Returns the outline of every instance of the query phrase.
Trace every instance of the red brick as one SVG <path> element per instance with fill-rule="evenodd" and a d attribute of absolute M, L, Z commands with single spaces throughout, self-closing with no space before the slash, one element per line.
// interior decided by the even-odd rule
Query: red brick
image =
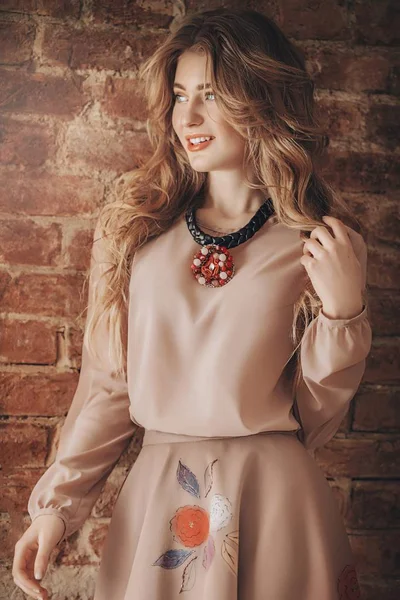
<path fill-rule="evenodd" d="M 400 129 L 399 125 L 400 119 L 400 107 L 392 104 L 387 104 L 379 103 L 371 106 L 366 118 L 366 140 L 373 142 L 393 151 L 397 148 L 400 135 Z"/>
<path fill-rule="evenodd" d="M 31 273 L 24 273 L 13 278 L 2 290 L 2 304 L 3 310 L 18 313 L 29 313 L 34 315 L 76 317 L 83 309 L 86 302 L 81 296 L 84 276 L 80 274 L 71 275 Z"/>
<path fill-rule="evenodd" d="M 10 518 L 0 519 L 0 561 L 3 562 L 7 561 L 11 558 L 9 557 L 14 555 L 14 547 L 17 540 L 13 538 L 13 530 Z"/>
<path fill-rule="evenodd" d="M 89 168 L 98 170 L 111 171 L 119 175 L 138 166 L 138 159 L 151 154 L 148 136 L 143 132 L 123 132 L 117 133 L 115 129 L 95 128 L 82 124 L 76 124 L 68 129 L 65 141 L 65 155 L 71 168 L 77 166 L 83 170 Z"/>
<path fill-rule="evenodd" d="M 59 18 L 67 18 L 65 17 L 79 18 L 80 14 L 80 8 L 81 4 L 80 0 L 54 0 L 2 0 L 1 5 L 1 10 L 9 10 L 15 12 L 20 12 L 26 14 L 34 14 L 46 16 L 53 16 Z"/>
<path fill-rule="evenodd" d="M 104 194 L 104 185 L 94 179 L 73 175 L 58 175 L 47 173 L 9 171 L 3 170 L 0 174 L 0 210 L 5 213 L 24 215 L 55 216 L 70 216 L 82 218 L 92 218 L 93 213 L 97 212 Z"/>
<path fill-rule="evenodd" d="M 362 600 L 398 600 L 400 596 L 400 579 L 398 580 L 387 578 L 387 581 L 376 578 L 367 580 L 361 576 L 360 579 L 361 596 Z"/>
<path fill-rule="evenodd" d="M 28 422 L 0 422 L 0 445 L 2 461 L 2 467 L 5 471 L 18 468 L 37 467 L 45 464 L 47 453 L 48 434 L 46 428 L 42 426 L 32 424 Z"/>
<path fill-rule="evenodd" d="M 83 341 L 83 330 L 73 327 L 69 327 L 69 334 L 68 355 L 69 361 L 72 367 L 79 369 L 81 368 L 81 360 Z M 86 321 L 86 319 L 83 320 Z"/>
<path fill-rule="evenodd" d="M 400 378 L 400 357 L 398 340 L 395 338 L 382 338 L 382 340 L 373 341 L 371 350 L 368 356 L 366 370 L 363 379 L 364 382 L 381 384 L 386 383 L 397 383 Z"/>
<path fill-rule="evenodd" d="M 351 31 L 349 27 L 349 16 L 347 10 L 347 5 L 337 0 L 329 0 L 299 3 L 298 0 L 281 0 L 280 5 L 280 12 L 282 21 L 281 25 L 286 35 L 299 39 L 349 40 L 351 36 Z"/>
<path fill-rule="evenodd" d="M 315 47 L 315 44 L 309 44 L 304 47 L 304 52 L 307 58 L 307 68 L 311 75 L 317 88 L 359 93 L 364 92 L 384 92 L 390 94 L 395 94 L 399 92 L 395 79 L 395 73 L 399 65 L 399 58 L 393 53 L 388 53 L 384 50 L 369 50 L 370 54 L 354 55 L 353 49 L 332 49 L 324 47 Z"/>
<path fill-rule="evenodd" d="M 29 497 L 33 488 L 45 469 L 36 468 L 38 469 L 17 469 L 12 472 L 0 475 L 0 512 L 5 513 L 17 513 L 27 512 L 27 506 Z"/>
<path fill-rule="evenodd" d="M 400 294 L 397 292 L 391 292 L 385 290 L 379 291 L 379 297 L 377 290 L 371 290 L 368 298 L 370 322 L 373 332 L 375 336 L 382 336 L 387 335 L 389 336 L 400 335 L 400 321 L 398 317 L 398 308 L 400 305 Z"/>
<path fill-rule="evenodd" d="M 30 62 L 32 58 L 33 46 L 36 34 L 36 25 L 32 21 L 28 21 L 23 18 L 15 18 L 12 20 L 0 14 L 0 49 L 1 63 L 4 65 L 20 66 Z M 4 0 L 2 0 L 1 7 L 4 8 Z M 9 0 L 11 4 L 13 0 Z"/>
<path fill-rule="evenodd" d="M 392 44 L 394 45 L 399 44 L 398 13 L 398 3 L 394 0 L 381 0 L 377 2 L 369 0 L 370 1 L 359 1 L 355 3 L 354 8 L 355 18 L 354 31 L 356 44 L 366 44 L 373 45 L 380 44 L 387 45 Z"/>
<path fill-rule="evenodd" d="M 12 264 L 20 264 L 42 266 L 54 266 L 60 263 L 61 257 L 62 230 L 60 225 L 54 223 L 47 225 L 41 225 L 31 220 L 23 220 L 5 219 L 0 221 L 0 237 L 1 241 L 0 254 L 0 261 Z"/>
<path fill-rule="evenodd" d="M 318 104 L 318 108 L 320 112 L 320 121 L 325 130 L 329 131 L 329 135 L 332 142 L 335 138 L 360 139 L 360 132 L 363 128 L 364 117 L 363 116 L 363 111 L 358 103 L 356 104 L 352 101 L 341 100 L 328 98 L 328 99 L 321 98 Z"/>
<path fill-rule="evenodd" d="M 400 512 L 398 508 L 400 505 L 400 488 L 397 482 L 393 481 L 385 481 L 381 480 L 378 487 L 375 481 L 354 481 L 350 506 L 350 509 L 347 515 L 346 525 L 354 529 L 400 529 Z"/>
<path fill-rule="evenodd" d="M 362 535 L 350 535 L 349 539 L 357 561 L 357 570 L 360 575 L 365 575 L 369 576 L 377 574 L 381 577 L 394 577 L 400 575 L 400 558 L 399 554 L 400 544 L 400 531 L 383 530 L 382 532 Z"/>
<path fill-rule="evenodd" d="M 93 243 L 94 227 L 78 230 L 72 234 L 70 238 L 67 242 L 65 255 L 69 266 L 75 269 L 87 272 L 90 266 L 90 257 Z"/>
<path fill-rule="evenodd" d="M 365 153 L 348 150 L 341 150 L 337 149 L 333 150 L 328 148 L 321 162 L 330 184 L 338 190 L 343 190 L 347 193 L 352 192 L 362 193 L 364 194 L 369 192 L 382 194 L 391 190 L 395 190 L 400 184 L 400 174 L 399 161 L 393 154 L 383 153 Z"/>
<path fill-rule="evenodd" d="M 368 238 L 374 241 L 389 244 L 396 245 L 398 238 L 398 202 L 394 199 L 392 200 L 383 198 L 378 194 L 362 194 L 358 195 L 344 194 L 344 198 L 347 203 L 356 214 L 357 218 L 361 220 L 362 224 L 367 227 L 368 233 Z"/>
<path fill-rule="evenodd" d="M 40 321 L 0 319 L 1 330 L 0 363 L 27 364 L 55 364 L 57 359 L 56 329 L 55 325 Z"/>
<path fill-rule="evenodd" d="M 48 159 L 54 157 L 56 151 L 55 140 L 56 135 L 53 127 L 48 124 L 44 125 L 25 122 L 0 117 L 0 129 L 1 133 L 0 142 L 0 164 L 6 165 L 11 164 L 34 168 L 42 166 Z"/>
<path fill-rule="evenodd" d="M 316 450 L 315 457 L 327 477 L 347 477 L 368 478 L 373 477 L 381 479 L 399 477 L 400 473 L 400 441 L 397 437 L 374 434 L 354 434 L 348 438 L 335 437 L 324 446 Z"/>
<path fill-rule="evenodd" d="M 354 431 L 389 432 L 393 432 L 400 431 L 400 400 L 398 391 L 390 387 L 379 386 L 379 389 L 375 389 L 364 391 L 358 394 L 355 400 L 353 423 L 352 427 Z"/>
<path fill-rule="evenodd" d="M 383 290 L 398 290 L 400 282 L 400 252 L 398 247 L 381 244 L 370 243 L 368 249 L 368 282 L 370 286 Z"/>
<path fill-rule="evenodd" d="M 0 78 L 2 82 L 0 90 L 0 103 L 3 112 L 11 111 L 20 113 L 54 115 L 71 117 L 77 114 L 82 110 L 88 99 L 82 88 L 83 77 L 73 74 L 66 77 L 51 76 L 40 72 L 32 73 L 0 69 Z"/>
<path fill-rule="evenodd" d="M 93 17 L 95 23 L 104 23 L 127 27 L 131 26 L 138 27 L 160 27 L 168 28 L 173 19 L 174 13 L 174 3 L 170 0 L 166 0 L 161 3 L 147 3 L 144 7 L 137 3 L 133 3 L 129 0 L 101 0 L 93 3 Z"/>
<path fill-rule="evenodd" d="M 113 117 L 134 119 L 140 121 L 145 121 L 148 117 L 143 95 L 138 88 L 138 84 L 137 80 L 112 77 L 108 75 L 106 80 L 92 89 L 99 101 L 103 112 Z"/>
<path fill-rule="evenodd" d="M 31 374 L 20 372 L 0 372 L 0 384 L 1 412 L 8 415 L 21 416 L 62 416 L 66 414 L 69 408 L 78 383 L 78 374 L 75 370 L 70 372 L 42 372 Z"/>
<path fill-rule="evenodd" d="M 152 55 L 155 46 L 160 45 L 166 38 L 169 32 L 145 32 L 134 29 L 121 29 L 110 26 L 97 29 L 85 26 L 80 23 L 79 27 L 52 23 L 45 24 L 42 48 L 42 57 L 46 65 L 61 66 L 67 66 L 73 69 L 91 69 L 95 68 L 113 70 L 137 70 L 145 58 Z"/>

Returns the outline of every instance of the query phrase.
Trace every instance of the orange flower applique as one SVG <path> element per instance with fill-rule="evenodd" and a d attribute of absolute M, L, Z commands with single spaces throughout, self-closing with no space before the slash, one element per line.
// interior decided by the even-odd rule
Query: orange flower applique
<path fill-rule="evenodd" d="M 358 582 L 356 570 L 354 565 L 346 565 L 340 575 L 338 579 L 338 588 L 339 600 L 357 600 L 361 599 L 361 593 Z"/>
<path fill-rule="evenodd" d="M 173 540 L 183 547 L 171 549 L 162 554 L 152 565 L 168 569 L 175 569 L 187 562 L 182 574 L 182 585 L 179 593 L 191 590 L 195 583 L 196 577 L 195 562 L 202 554 L 202 566 L 207 571 L 210 567 L 214 559 L 216 547 L 214 534 L 229 524 L 233 518 L 232 505 L 228 498 L 220 494 L 214 494 L 211 498 L 207 508 L 197 505 L 185 505 L 178 508 L 169 522 Z M 225 535 L 221 545 L 221 555 L 234 575 L 237 576 L 238 566 L 239 531 L 235 530 Z M 199 482 L 194 473 L 179 460 L 177 471 L 177 479 L 180 486 L 191 495 L 199 499 L 201 498 Z M 204 474 L 204 499 L 209 495 L 213 485 L 213 468 L 218 459 L 214 459 L 207 467 Z"/>

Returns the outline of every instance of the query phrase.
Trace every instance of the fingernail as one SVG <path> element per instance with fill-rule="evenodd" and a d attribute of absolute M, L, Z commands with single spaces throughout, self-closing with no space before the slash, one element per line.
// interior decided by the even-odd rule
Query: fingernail
<path fill-rule="evenodd" d="M 41 571 L 37 571 L 35 574 L 35 579 L 39 579 L 38 580 L 42 578 L 42 574 Z"/>

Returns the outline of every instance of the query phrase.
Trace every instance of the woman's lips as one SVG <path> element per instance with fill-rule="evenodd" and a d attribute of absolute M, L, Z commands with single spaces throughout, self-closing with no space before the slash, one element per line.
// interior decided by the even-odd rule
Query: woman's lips
<path fill-rule="evenodd" d="M 191 152 L 196 152 L 201 150 L 204 149 L 210 145 L 214 138 L 211 138 L 213 139 L 204 142 L 200 142 L 200 143 L 195 145 L 190 142 L 190 140 L 188 140 L 187 145 L 187 149 Z"/>

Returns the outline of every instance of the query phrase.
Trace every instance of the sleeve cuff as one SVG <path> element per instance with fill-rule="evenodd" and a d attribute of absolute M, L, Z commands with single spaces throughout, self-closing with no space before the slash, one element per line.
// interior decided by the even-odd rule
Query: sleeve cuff
<path fill-rule="evenodd" d="M 322 323 L 331 328 L 336 327 L 344 327 L 355 324 L 360 321 L 367 317 L 367 304 L 364 304 L 362 311 L 358 314 L 351 318 L 345 319 L 333 319 L 329 318 L 323 313 L 321 308 L 318 315 L 318 320 Z"/>
<path fill-rule="evenodd" d="M 59 509 L 57 509 L 49 507 L 50 508 L 43 508 L 38 510 L 35 514 L 31 520 L 32 524 L 37 517 L 44 515 L 52 515 L 56 516 L 62 520 L 64 524 L 64 531 L 61 538 L 60 539 L 57 544 L 57 546 L 62 542 L 65 537 L 66 532 L 67 528 L 67 520 L 66 518 Z"/>

